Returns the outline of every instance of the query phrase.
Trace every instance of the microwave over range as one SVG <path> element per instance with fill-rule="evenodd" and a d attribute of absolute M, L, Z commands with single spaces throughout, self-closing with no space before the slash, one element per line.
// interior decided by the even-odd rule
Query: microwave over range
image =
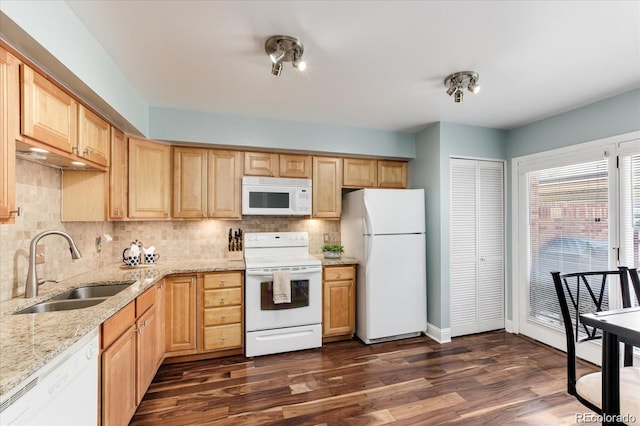
<path fill-rule="evenodd" d="M 279 215 L 283 216 L 298 215 L 311 215 L 311 196 L 312 186 L 311 179 L 256 177 L 246 176 L 242 178 L 242 215 Z"/>

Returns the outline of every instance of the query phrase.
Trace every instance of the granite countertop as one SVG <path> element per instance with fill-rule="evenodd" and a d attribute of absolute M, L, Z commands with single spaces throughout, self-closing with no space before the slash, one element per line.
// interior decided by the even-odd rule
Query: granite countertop
<path fill-rule="evenodd" d="M 343 255 L 339 258 L 324 258 L 324 256 L 321 252 L 321 254 L 315 254 L 312 256 L 319 258 L 322 262 L 322 266 L 326 266 L 349 265 L 361 263 L 355 258 Z"/>
<path fill-rule="evenodd" d="M 126 268 L 120 263 L 114 264 L 55 283 L 47 283 L 40 286 L 38 297 L 26 299 L 22 297 L 16 298 L 0 303 L 0 398 L 5 395 L 69 347 L 89 333 L 155 283 L 169 274 L 207 272 L 245 269 L 244 261 L 231 261 L 227 259 L 211 259 L 162 262 L 149 267 Z M 123 281 L 133 283 L 130 287 L 95 306 L 76 310 L 29 314 L 11 315 L 15 312 L 48 299 L 70 289 L 86 285 L 98 285 L 122 283 Z"/>

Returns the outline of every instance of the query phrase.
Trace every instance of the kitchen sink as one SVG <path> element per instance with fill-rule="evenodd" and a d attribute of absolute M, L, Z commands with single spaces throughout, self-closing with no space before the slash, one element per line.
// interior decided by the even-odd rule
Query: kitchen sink
<path fill-rule="evenodd" d="M 50 312 L 81 309 L 94 306 L 105 301 L 108 297 L 102 297 L 100 298 L 70 299 L 68 300 L 48 300 L 16 312 L 13 314 L 24 314 L 35 313 Z"/>
<path fill-rule="evenodd" d="M 94 306 L 113 296 L 131 286 L 132 282 L 124 283 L 101 285 L 85 286 L 72 289 L 45 301 L 13 313 L 15 314 L 27 314 L 81 309 Z"/>
<path fill-rule="evenodd" d="M 87 286 L 72 289 L 52 298 L 51 300 L 70 300 L 77 299 L 100 298 L 108 298 L 120 292 L 129 287 L 133 283 L 122 283 L 120 284 Z"/>

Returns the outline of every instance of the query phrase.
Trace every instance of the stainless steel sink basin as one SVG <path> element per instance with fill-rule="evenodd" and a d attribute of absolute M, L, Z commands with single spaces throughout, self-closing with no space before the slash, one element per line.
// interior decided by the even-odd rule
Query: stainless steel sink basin
<path fill-rule="evenodd" d="M 94 306 L 105 301 L 108 297 L 103 297 L 99 298 L 74 299 L 64 300 L 49 300 L 24 309 L 17 312 L 14 314 L 20 314 L 37 313 L 70 310 L 80 309 Z"/>
<path fill-rule="evenodd" d="M 67 291 L 41 303 L 34 305 L 16 312 L 13 314 L 19 314 L 38 313 L 82 309 L 96 305 L 124 290 L 130 286 L 133 282 L 87 286 L 75 288 Z"/>
<path fill-rule="evenodd" d="M 122 284 L 100 285 L 79 287 L 68 291 L 54 297 L 49 300 L 70 300 L 77 299 L 100 298 L 108 298 L 120 292 L 129 287 L 132 283 L 120 283 Z"/>

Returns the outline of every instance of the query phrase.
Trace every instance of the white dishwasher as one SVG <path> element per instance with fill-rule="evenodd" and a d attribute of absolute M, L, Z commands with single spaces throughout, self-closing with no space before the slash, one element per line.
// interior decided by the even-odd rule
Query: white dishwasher
<path fill-rule="evenodd" d="M 98 329 L 96 328 L 26 380 L 9 394 L 4 396 L 0 402 L 0 425 L 96 425 L 98 421 L 98 398 L 99 346 Z"/>

